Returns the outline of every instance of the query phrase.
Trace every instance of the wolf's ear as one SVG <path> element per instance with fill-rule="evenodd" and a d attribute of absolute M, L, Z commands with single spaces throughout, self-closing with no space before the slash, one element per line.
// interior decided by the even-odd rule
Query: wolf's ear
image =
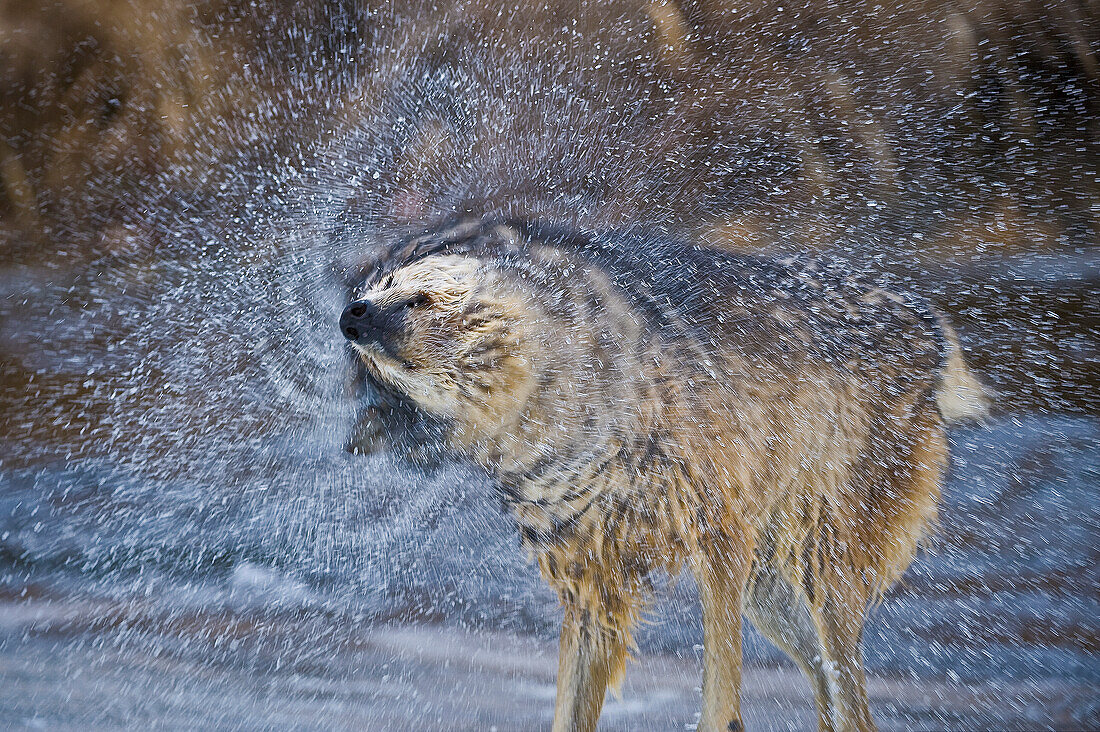
<path fill-rule="evenodd" d="M 358 455 L 369 455 L 389 449 L 390 441 L 380 411 L 378 395 L 368 382 L 365 368 L 359 357 L 348 354 L 346 393 L 356 404 L 355 422 L 345 443 L 344 451 Z"/>
<path fill-rule="evenodd" d="M 380 453 L 391 453 L 424 470 L 433 469 L 443 464 L 446 458 L 446 422 L 420 411 L 409 401 L 384 395 L 365 377 L 365 369 L 355 381 L 352 397 L 356 399 L 357 407 L 354 424 L 344 445 L 344 451 L 356 455 L 372 455 Z"/>
<path fill-rule="evenodd" d="M 355 423 L 344 446 L 344 451 L 357 455 L 370 455 L 385 451 L 390 448 L 390 441 L 385 430 L 378 407 L 374 405 L 364 405 L 357 412 Z"/>

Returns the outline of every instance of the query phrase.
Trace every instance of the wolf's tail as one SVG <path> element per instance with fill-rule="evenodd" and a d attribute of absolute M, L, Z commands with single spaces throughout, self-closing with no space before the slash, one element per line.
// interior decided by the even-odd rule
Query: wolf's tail
<path fill-rule="evenodd" d="M 944 343 L 944 355 L 935 395 L 938 408 L 944 420 L 948 423 L 971 420 L 979 420 L 989 415 L 991 394 L 968 367 L 964 359 L 956 332 L 944 316 L 937 312 L 935 318 Z"/>

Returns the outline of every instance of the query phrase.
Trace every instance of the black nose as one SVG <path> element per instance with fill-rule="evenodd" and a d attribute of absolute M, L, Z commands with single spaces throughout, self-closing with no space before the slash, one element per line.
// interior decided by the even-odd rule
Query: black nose
<path fill-rule="evenodd" d="M 352 302 L 344 309 L 339 322 L 341 331 L 348 340 L 357 341 L 367 339 L 375 339 L 381 334 L 380 311 L 369 301 L 361 300 Z"/>

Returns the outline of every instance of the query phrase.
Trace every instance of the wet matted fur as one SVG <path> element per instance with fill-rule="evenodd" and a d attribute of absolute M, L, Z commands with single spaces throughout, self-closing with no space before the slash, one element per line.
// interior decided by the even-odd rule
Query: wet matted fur
<path fill-rule="evenodd" d="M 837 268 L 810 261 L 772 261 L 724 252 L 691 243 L 626 234 L 588 235 L 533 224 L 461 221 L 403 241 L 366 268 L 341 324 L 362 358 L 362 377 L 377 396 L 359 439 L 380 433 L 415 461 L 443 452 L 469 459 L 489 471 L 542 572 L 565 605 L 554 729 L 593 730 L 607 689 L 620 683 L 635 621 L 648 596 L 652 574 L 690 565 L 698 578 L 706 638 L 701 730 L 740 729 L 741 613 L 802 666 L 813 686 L 822 730 L 872 729 L 859 644 L 867 607 L 906 569 L 935 515 L 947 455 L 945 421 L 984 413 L 983 389 L 965 367 L 952 328 L 920 299 L 864 282 Z"/>

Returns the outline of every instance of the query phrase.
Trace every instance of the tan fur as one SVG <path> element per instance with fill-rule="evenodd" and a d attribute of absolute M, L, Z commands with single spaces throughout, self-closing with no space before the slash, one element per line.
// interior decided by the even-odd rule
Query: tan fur
<path fill-rule="evenodd" d="M 798 662 L 812 680 L 822 730 L 871 729 L 858 640 L 868 606 L 903 573 L 934 518 L 947 456 L 944 420 L 981 411 L 980 387 L 964 365 L 951 327 L 916 300 L 874 287 L 812 263 L 773 263 L 672 243 L 610 240 L 592 245 L 518 226 L 464 224 L 396 248 L 358 294 L 379 309 L 414 302 L 378 346 L 358 344 L 368 372 L 385 389 L 413 402 L 422 418 L 441 421 L 447 450 L 477 462 L 493 476 L 543 574 L 565 605 L 554 730 L 594 730 L 606 687 L 617 687 L 654 572 L 676 573 L 686 560 L 698 578 L 706 635 L 702 730 L 739 729 L 741 611 Z"/>
<path fill-rule="evenodd" d="M 957 335 L 948 323 L 944 322 L 941 325 L 949 345 L 945 367 L 941 376 L 941 382 L 936 394 L 937 406 L 944 419 L 950 422 L 988 417 L 990 399 L 986 388 L 974 376 L 965 364 Z"/>

